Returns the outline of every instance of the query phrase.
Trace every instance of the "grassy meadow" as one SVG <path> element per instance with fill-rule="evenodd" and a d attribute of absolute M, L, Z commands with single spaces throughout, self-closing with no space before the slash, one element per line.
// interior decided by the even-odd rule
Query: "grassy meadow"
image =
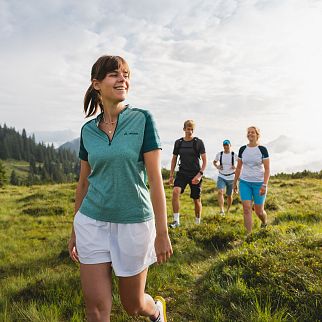
<path fill-rule="evenodd" d="M 181 228 L 169 231 L 175 253 L 167 264 L 151 267 L 148 278 L 147 291 L 152 295 L 162 294 L 168 302 L 168 321 L 178 322 L 191 321 L 322 321 L 322 181 L 315 179 L 271 179 L 266 206 L 269 218 L 269 227 L 263 230 L 259 228 L 259 220 L 254 217 L 254 232 L 246 237 L 243 226 L 242 209 L 238 196 L 234 201 L 231 212 L 224 217 L 218 215 L 219 209 L 216 199 L 215 182 L 205 179 L 203 189 L 203 216 L 201 225 L 195 226 L 193 204 L 187 191 L 181 198 Z M 78 266 L 69 259 L 67 245 L 72 221 L 75 184 L 22 187 L 6 185 L 0 191 L 0 321 L 30 321 L 35 322 L 84 321 L 84 305 L 81 291 Z M 112 321 L 145 321 L 129 317 L 122 309 L 117 293 L 117 280 L 114 278 L 114 289 Z M 169 218 L 171 222 L 171 190 L 166 186 Z"/>

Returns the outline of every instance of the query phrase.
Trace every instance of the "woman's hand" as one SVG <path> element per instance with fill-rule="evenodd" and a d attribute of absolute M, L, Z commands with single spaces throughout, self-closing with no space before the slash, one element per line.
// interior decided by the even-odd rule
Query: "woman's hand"
<path fill-rule="evenodd" d="M 76 242 L 76 236 L 72 234 L 72 235 L 68 243 L 68 247 L 69 255 L 74 262 L 78 263 L 79 262 L 78 251 L 77 253 Z"/>
<path fill-rule="evenodd" d="M 265 195 L 267 190 L 267 186 L 266 185 L 262 185 L 259 192 L 261 196 L 262 195 Z"/>
<path fill-rule="evenodd" d="M 155 248 L 157 259 L 158 264 L 164 263 L 165 262 L 170 258 L 173 253 L 172 247 L 170 239 L 168 235 L 168 233 L 163 233 L 165 234 L 159 235 L 157 234 L 154 245 L 155 245 Z"/>

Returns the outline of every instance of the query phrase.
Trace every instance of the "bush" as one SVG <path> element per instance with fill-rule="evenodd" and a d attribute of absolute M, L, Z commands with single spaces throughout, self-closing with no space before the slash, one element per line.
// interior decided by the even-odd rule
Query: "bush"
<path fill-rule="evenodd" d="M 66 211 L 65 210 L 63 207 L 59 206 L 45 206 L 41 207 L 35 206 L 30 206 L 23 209 L 23 213 L 29 215 L 36 217 L 43 216 L 60 215 L 64 215 Z"/>

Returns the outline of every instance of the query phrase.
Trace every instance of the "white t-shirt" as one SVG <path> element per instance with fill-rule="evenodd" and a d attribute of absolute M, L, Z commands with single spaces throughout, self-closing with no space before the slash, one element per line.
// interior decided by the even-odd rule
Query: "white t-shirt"
<path fill-rule="evenodd" d="M 236 169 L 232 168 L 232 153 L 225 153 L 225 151 L 222 155 L 222 162 L 223 170 L 219 170 L 218 178 L 219 177 L 220 177 L 226 180 L 234 180 L 234 174 L 235 170 Z M 220 152 L 216 154 L 215 161 L 220 161 L 220 156 L 221 152 Z M 238 154 L 234 153 L 234 166 L 237 161 L 237 155 Z"/>
<path fill-rule="evenodd" d="M 264 178 L 264 171 L 263 160 L 269 158 L 268 152 L 265 147 L 261 146 L 262 152 L 258 146 L 254 147 L 245 146 L 247 147 L 241 147 L 239 151 L 238 158 L 242 160 L 243 164 L 240 179 L 245 181 L 252 182 L 263 182 Z M 240 151 L 244 148 L 243 152 Z"/>

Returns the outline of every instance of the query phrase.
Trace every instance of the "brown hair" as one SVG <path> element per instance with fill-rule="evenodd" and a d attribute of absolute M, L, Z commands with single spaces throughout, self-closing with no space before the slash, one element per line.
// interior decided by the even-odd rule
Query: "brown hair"
<path fill-rule="evenodd" d="M 188 120 L 184 122 L 184 129 L 187 127 L 193 127 L 191 128 L 195 129 L 195 122 L 192 120 Z"/>
<path fill-rule="evenodd" d="M 104 55 L 97 60 L 92 67 L 91 74 L 91 83 L 95 79 L 101 81 L 106 77 L 107 73 L 111 72 L 116 70 L 123 69 L 127 71 L 130 77 L 130 72 L 129 67 L 126 61 L 122 57 L 118 56 L 114 56 Z M 100 93 L 93 87 L 92 83 L 87 90 L 84 99 L 84 110 L 86 117 L 89 117 L 96 114 L 98 107 L 103 112 L 103 107 Z"/>

